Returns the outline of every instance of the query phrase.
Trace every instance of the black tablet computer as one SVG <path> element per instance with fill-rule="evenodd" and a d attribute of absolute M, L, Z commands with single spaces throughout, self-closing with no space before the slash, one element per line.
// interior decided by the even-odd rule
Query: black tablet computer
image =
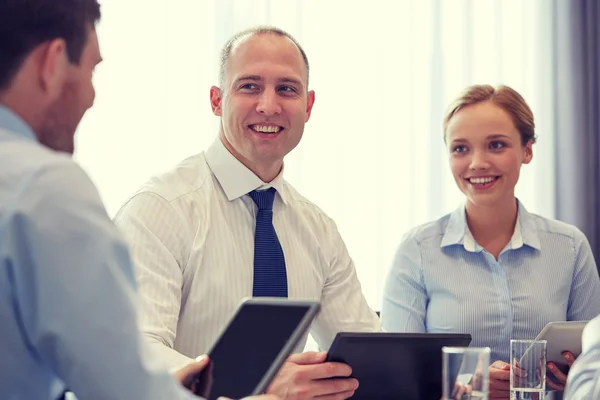
<path fill-rule="evenodd" d="M 197 376 L 183 384 L 187 387 L 195 387 L 194 393 L 210 400 L 223 396 L 234 399 L 256 394 L 264 393 L 284 362 L 307 332 L 320 307 L 318 302 L 296 301 L 279 298 L 253 298 L 244 301 L 212 348 L 208 353 L 210 360 L 209 366 Z"/>
<path fill-rule="evenodd" d="M 352 369 L 352 376 L 359 380 L 359 386 L 352 398 L 357 399 L 381 400 L 388 399 L 419 400 L 439 400 L 442 395 L 442 346 L 468 346 L 471 340 L 471 334 L 396 333 L 373 332 L 375 333 L 338 333 L 328 353 L 327 360 L 347 363 Z"/>

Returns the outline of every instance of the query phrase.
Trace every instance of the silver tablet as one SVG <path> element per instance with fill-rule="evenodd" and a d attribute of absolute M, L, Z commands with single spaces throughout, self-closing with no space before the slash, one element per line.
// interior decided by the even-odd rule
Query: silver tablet
<path fill-rule="evenodd" d="M 581 354 L 582 348 L 582 332 L 588 321 L 570 321 L 566 322 L 563 321 L 559 322 L 551 322 L 546 325 L 536 338 L 536 340 L 547 340 L 547 362 L 552 362 L 560 366 L 566 366 L 567 362 L 561 354 L 567 350 L 577 357 Z"/>

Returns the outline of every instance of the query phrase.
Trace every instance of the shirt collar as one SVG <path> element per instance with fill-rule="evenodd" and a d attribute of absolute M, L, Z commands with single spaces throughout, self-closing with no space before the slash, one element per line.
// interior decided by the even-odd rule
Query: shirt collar
<path fill-rule="evenodd" d="M 441 247 L 445 247 L 453 245 L 463 245 L 466 250 L 472 252 L 478 252 L 483 249 L 475 240 L 470 231 L 466 222 L 466 215 L 465 206 L 463 205 L 451 213 L 444 235 L 441 242 Z M 517 220 L 514 231 L 509 244 L 511 249 L 517 249 L 526 245 L 537 250 L 541 249 L 539 237 L 533 216 L 526 209 L 521 202 L 517 200 L 518 212 Z"/>
<path fill-rule="evenodd" d="M 521 236 L 522 240 L 521 245 L 523 244 L 533 248 L 537 250 L 541 250 L 540 240 L 536 223 L 534 216 L 528 212 L 521 202 L 517 200 L 520 226 L 521 232 Z"/>
<path fill-rule="evenodd" d="M 28 126 L 26 122 L 14 112 L 10 109 L 4 106 L 0 105 L 0 129 L 2 129 L 25 138 L 31 140 L 37 141 L 37 138 L 32 129 Z"/>
<path fill-rule="evenodd" d="M 264 190 L 271 187 L 275 188 L 283 203 L 287 205 L 287 199 L 283 189 L 284 180 L 283 177 L 283 169 L 275 179 L 268 183 L 264 182 L 227 150 L 220 138 L 217 138 L 207 150 L 205 155 L 208 165 L 222 187 L 229 201 L 239 198 L 254 190 Z"/>

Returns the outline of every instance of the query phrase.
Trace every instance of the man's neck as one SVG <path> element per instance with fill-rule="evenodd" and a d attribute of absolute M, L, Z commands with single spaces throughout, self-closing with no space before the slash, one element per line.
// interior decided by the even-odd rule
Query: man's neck
<path fill-rule="evenodd" d="M 229 142 L 225 139 L 222 133 L 218 136 L 225 147 L 234 157 L 250 170 L 264 182 L 269 183 L 273 181 L 280 173 L 283 167 L 283 160 L 276 160 L 270 163 L 257 164 L 247 159 L 237 152 Z"/>
<path fill-rule="evenodd" d="M 6 92 L 0 92 L 0 106 L 5 107 L 24 121 L 39 139 L 40 139 L 38 131 L 39 131 L 37 122 L 36 113 L 32 110 L 36 110 L 36 104 L 27 101 L 26 97 L 15 93 L 10 90 Z"/>

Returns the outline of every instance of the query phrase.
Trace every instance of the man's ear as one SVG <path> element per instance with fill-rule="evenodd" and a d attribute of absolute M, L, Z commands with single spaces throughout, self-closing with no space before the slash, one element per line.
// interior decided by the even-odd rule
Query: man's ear
<path fill-rule="evenodd" d="M 68 60 L 66 45 L 64 39 L 56 39 L 41 45 L 39 57 L 39 66 L 40 70 L 39 77 L 41 89 L 51 98 L 58 98 L 61 93 L 68 76 L 68 69 L 70 64 Z"/>
<path fill-rule="evenodd" d="M 310 119 L 312 108 L 314 104 L 315 98 L 315 94 L 314 90 L 312 90 L 307 93 L 307 101 L 306 114 L 305 121 L 306 123 Z"/>
<path fill-rule="evenodd" d="M 222 96 L 221 90 L 220 88 L 216 86 L 212 86 L 210 90 L 210 101 L 212 110 L 214 115 L 218 116 L 222 116 L 222 108 L 221 110 Z"/>

